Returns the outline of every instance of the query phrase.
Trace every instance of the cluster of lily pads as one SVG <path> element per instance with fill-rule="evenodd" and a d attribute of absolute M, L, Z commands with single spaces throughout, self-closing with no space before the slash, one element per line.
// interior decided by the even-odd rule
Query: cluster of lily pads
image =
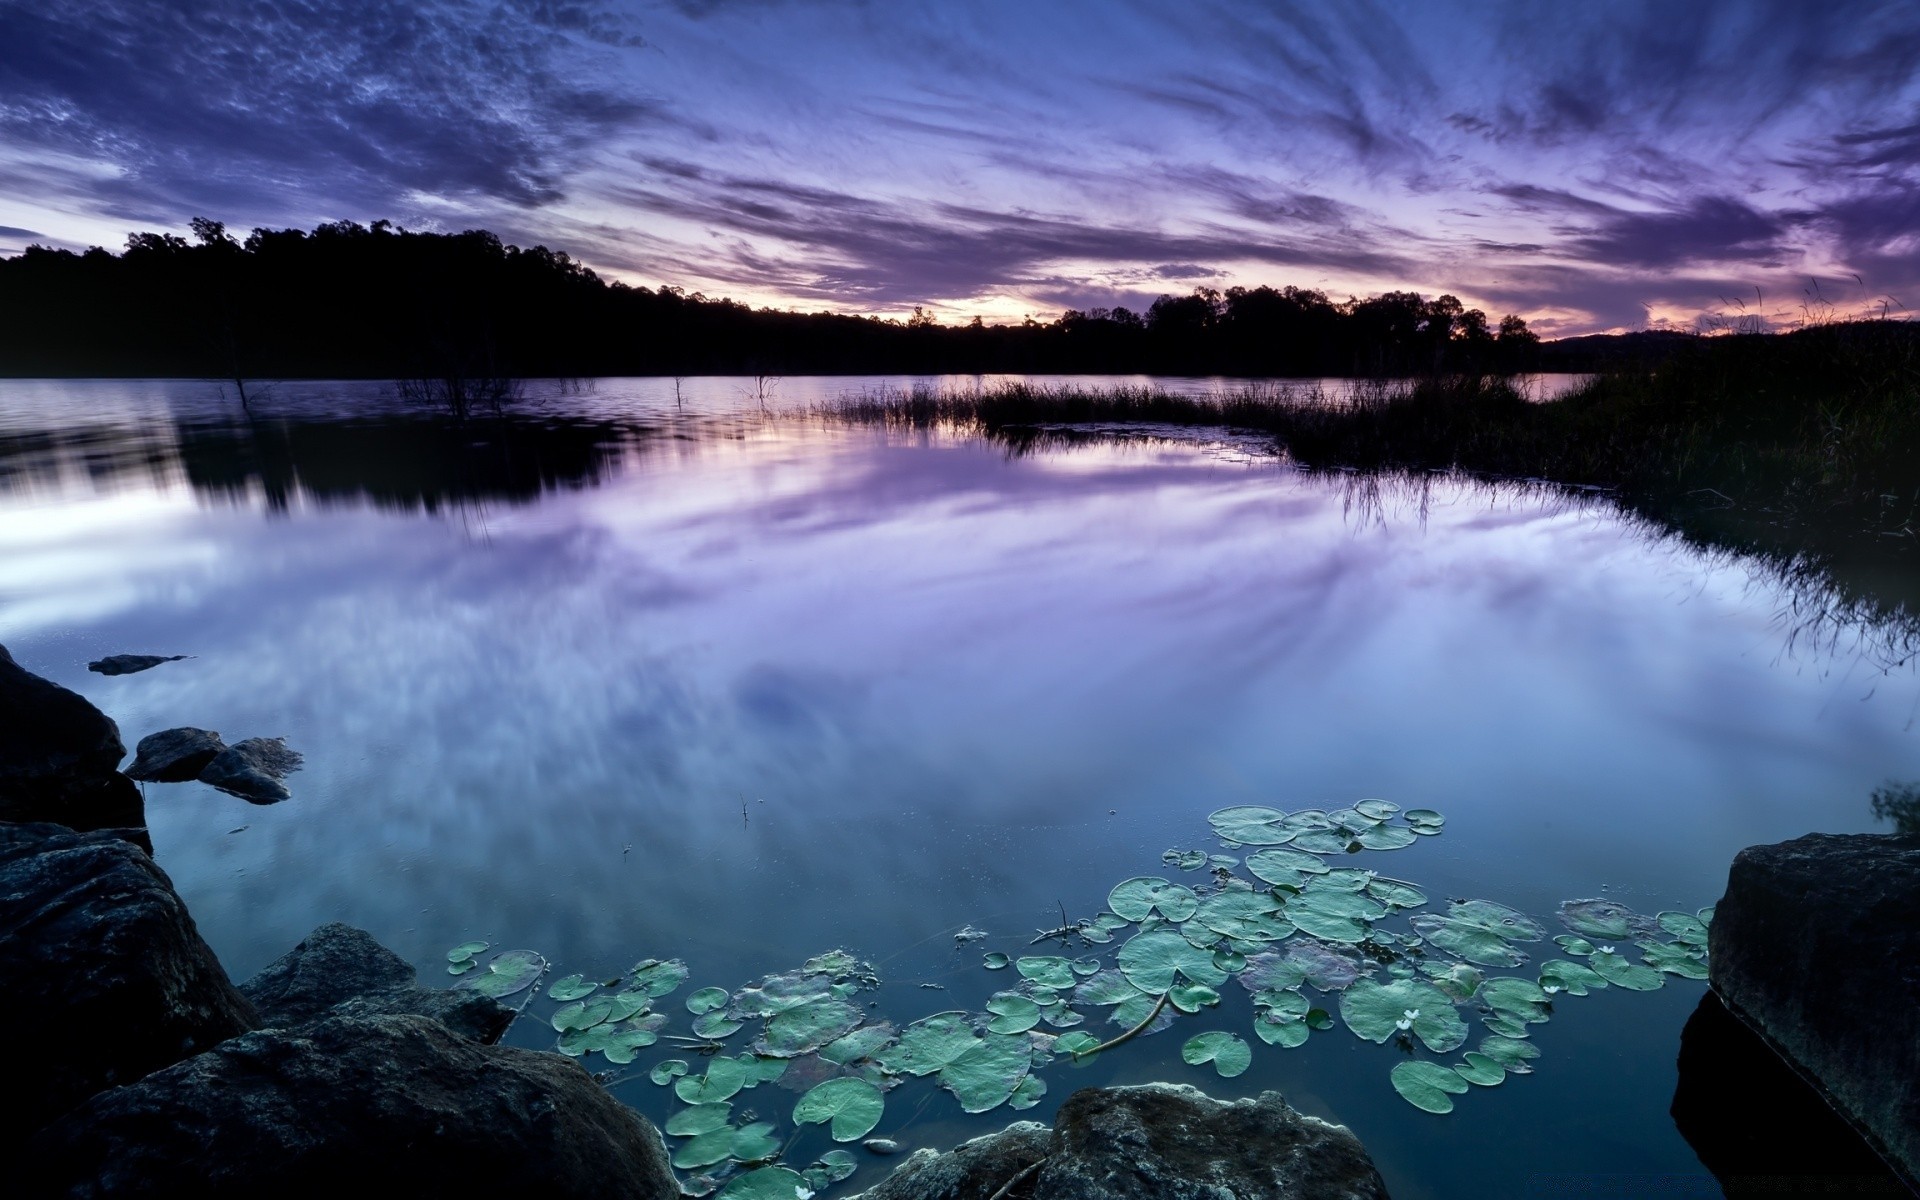
<path fill-rule="evenodd" d="M 854 1157 L 836 1148 L 800 1170 L 782 1164 L 777 1124 L 736 1105 L 763 1082 L 799 1092 L 791 1123 L 823 1126 L 835 1143 L 859 1143 L 879 1127 L 890 1091 L 912 1077 L 932 1080 L 969 1113 L 1035 1106 L 1048 1090 L 1040 1072 L 1060 1060 L 1076 1064 L 1219 1006 L 1229 980 L 1250 995 L 1256 1040 L 1289 1049 L 1341 1024 L 1364 1041 L 1396 1044 L 1406 1056 L 1388 1075 L 1397 1094 L 1428 1113 L 1450 1112 L 1456 1095 L 1530 1072 L 1539 1052 L 1528 1037 L 1562 999 L 1609 987 L 1651 991 L 1669 976 L 1704 979 L 1708 910 L 1644 917 L 1609 899 L 1568 900 L 1557 915 L 1568 932 L 1551 939 L 1561 954 L 1519 974 L 1548 930 L 1530 917 L 1491 900 L 1450 900 L 1438 911 L 1418 886 L 1344 863 L 1355 853 L 1401 849 L 1444 830 L 1438 812 L 1364 800 L 1336 811 L 1237 806 L 1210 814 L 1225 852 L 1169 849 L 1163 862 L 1205 874 L 1192 885 L 1144 875 L 1114 885 L 1104 912 L 1040 934 L 1064 953 L 986 953 L 981 966 L 1018 977 L 975 1012 L 945 1011 L 898 1028 L 856 1000 L 880 983 L 871 965 L 838 949 L 733 992 L 704 986 L 684 998 L 685 1033 L 665 1032 L 677 1017 L 666 1000 L 690 975 L 681 960 L 646 960 L 604 983 L 569 974 L 546 989 L 559 1051 L 624 1067 L 662 1039 L 692 1058 L 666 1057 L 647 1072 L 681 1102 L 664 1126 L 689 1194 L 735 1200 L 804 1199 L 853 1174 Z M 456 984 L 502 998 L 529 994 L 547 964 L 529 951 L 508 951 L 478 969 L 486 944 L 472 941 L 448 953 Z M 1183 1042 L 1182 1060 L 1232 1078 L 1250 1069 L 1254 1048 L 1235 1032 L 1209 1027 Z M 1083 1026 L 1100 1011 L 1118 1033 L 1104 1040 Z"/>

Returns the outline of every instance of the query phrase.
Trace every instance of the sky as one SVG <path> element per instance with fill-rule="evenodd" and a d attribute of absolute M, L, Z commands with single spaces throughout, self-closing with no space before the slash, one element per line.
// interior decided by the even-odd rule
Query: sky
<path fill-rule="evenodd" d="M 906 0 L 416 0 L 402 5 L 343 0 L 0 0 L 0 256 L 31 244 L 120 248 L 131 230 L 180 231 L 198 215 L 244 229 L 387 218 L 410 229 L 490 228 L 509 241 L 564 249 L 611 277 L 781 308 L 902 315 L 921 305 L 943 320 L 1049 318 L 1068 308 L 1146 305 L 1195 288 L 1298 284 L 1342 299 L 1393 290 L 1454 294 L 1493 315 L 1517 312 L 1546 336 L 1756 320 L 1780 327 L 1823 315 L 1920 309 L 1920 5 L 1907 0 L 1387 3 L 1370 0 L 968 0 L 963 4 Z"/>

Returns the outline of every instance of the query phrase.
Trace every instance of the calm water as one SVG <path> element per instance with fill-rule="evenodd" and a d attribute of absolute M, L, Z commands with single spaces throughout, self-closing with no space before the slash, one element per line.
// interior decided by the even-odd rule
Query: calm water
<path fill-rule="evenodd" d="M 697 985 L 737 986 L 837 945 L 874 960 L 886 982 L 872 998 L 896 1021 L 980 1002 L 1008 979 L 978 969 L 982 949 L 1020 950 L 1034 928 L 1098 911 L 1119 879 L 1160 874 L 1168 847 L 1211 847 L 1206 814 L 1229 803 L 1338 807 L 1369 795 L 1446 812 L 1447 833 L 1365 863 L 1443 896 L 1495 898 L 1549 920 L 1561 899 L 1610 894 L 1645 912 L 1711 903 L 1738 848 L 1810 832 L 1871 829 L 1867 792 L 1916 771 L 1915 677 L 1882 675 L 1848 646 L 1788 652 L 1781 597 L 1745 569 L 1645 536 L 1598 503 L 1582 506 L 1440 482 L 1424 498 L 1301 474 L 1246 445 L 1123 440 L 1013 457 L 992 444 L 767 415 L 748 380 L 641 381 L 534 390 L 516 433 L 436 434 L 371 385 L 282 385 L 247 423 L 209 384 L 0 382 L 0 638 L 23 664 L 91 697 L 136 738 L 178 724 L 285 737 L 308 757 L 289 803 L 261 809 L 192 783 L 148 788 L 155 849 L 230 972 L 243 979 L 326 919 L 356 923 L 436 975 L 447 947 L 471 937 L 540 950 L 563 972 L 614 975 L 642 956 L 684 957 Z M 1703 985 L 1672 979 L 1661 992 L 1569 998 L 1536 1034 L 1538 1072 L 1470 1095 L 1445 1119 L 1413 1111 L 1387 1084 L 1395 1052 L 1334 1031 L 1287 1052 L 1254 1042 L 1255 1067 L 1234 1081 L 1180 1063 L 1180 1042 L 1205 1027 L 1249 1033 L 1245 994 L 1078 1071 L 1056 1064 L 1039 1120 L 1078 1084 L 1171 1078 L 1231 1096 L 1272 1088 L 1361 1135 L 1399 1198 L 1545 1194 L 1547 1176 L 1675 1174 L 1714 1194 L 1668 1116 L 1678 1034 Z M 1001 1124 L 917 1083 L 893 1094 L 879 1133 L 936 1146 Z M 134 677 L 91 676 L 85 662 L 114 651 L 196 655 Z M 776 408 L 899 381 L 779 380 Z M 659 1120 L 669 1104 L 643 1076 L 618 1091 Z M 781 1120 L 793 1095 L 765 1088 L 746 1102 Z M 969 923 L 995 936 L 956 952 L 952 932 Z M 526 1020 L 512 1039 L 549 1045 Z M 797 1142 L 800 1165 L 827 1143 Z"/>

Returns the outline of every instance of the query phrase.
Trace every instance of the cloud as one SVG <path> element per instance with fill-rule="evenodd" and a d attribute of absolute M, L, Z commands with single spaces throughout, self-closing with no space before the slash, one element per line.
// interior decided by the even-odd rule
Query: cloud
<path fill-rule="evenodd" d="M 42 239 L 46 236 L 33 230 L 9 226 L 0 225 L 0 237 L 22 239 Z"/>
<path fill-rule="evenodd" d="M 338 0 L 285 4 L 232 0 L 203 3 L 53 2 L 0 7 L 0 140 L 114 165 L 88 188 L 104 211 L 178 225 L 183 211 L 277 213 L 392 207 L 410 192 L 484 198 L 526 206 L 557 200 L 580 156 L 603 135 L 660 114 L 656 103 L 584 80 L 578 68 L 593 53 L 634 44 L 638 32 L 597 6 L 541 0 L 496 5 L 464 0 L 369 6 Z"/>

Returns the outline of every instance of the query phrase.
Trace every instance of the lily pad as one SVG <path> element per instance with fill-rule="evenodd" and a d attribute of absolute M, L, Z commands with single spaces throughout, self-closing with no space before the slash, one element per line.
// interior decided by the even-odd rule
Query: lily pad
<path fill-rule="evenodd" d="M 1465 1043 L 1469 1031 L 1446 994 L 1421 979 L 1404 979 L 1383 983 L 1362 979 L 1341 994 L 1340 1015 L 1355 1035 L 1371 1042 L 1385 1042 L 1397 1032 L 1410 1032 L 1435 1053 L 1448 1053 Z"/>
<path fill-rule="evenodd" d="M 839 1182 L 853 1175 L 857 1169 L 857 1162 L 851 1153 L 842 1149 L 834 1149 L 822 1154 L 814 1165 L 822 1169 L 822 1183 L 827 1184 Z"/>
<path fill-rule="evenodd" d="M 561 1007 L 550 1017 L 550 1023 L 557 1032 L 565 1033 L 571 1030 L 584 1030 L 606 1021 L 614 1008 L 610 997 L 590 1002 L 574 1002 Z"/>
<path fill-rule="evenodd" d="M 1342 827 L 1309 830 L 1296 834 L 1291 845 L 1318 854 L 1346 853 L 1359 845 L 1355 835 Z"/>
<path fill-rule="evenodd" d="M 1215 986 L 1225 981 L 1228 975 L 1214 964 L 1211 952 L 1193 946 L 1177 934 L 1164 931 L 1138 934 L 1121 947 L 1117 957 L 1119 968 L 1129 982 L 1145 994 L 1158 995 L 1173 985 L 1177 977 L 1183 977 L 1189 982 Z"/>
<path fill-rule="evenodd" d="M 1437 988 L 1457 1003 L 1469 1000 L 1479 988 L 1484 980 L 1484 974 L 1469 964 L 1457 962 L 1432 961 L 1422 964 L 1421 970 L 1427 974 Z"/>
<path fill-rule="evenodd" d="M 1040 1023 L 1040 1009 L 1031 997 L 1011 992 L 1001 992 L 992 997 L 986 1004 L 987 1011 L 993 1015 L 986 1028 L 991 1032 L 998 1034 L 1011 1034 L 1024 1033 Z"/>
<path fill-rule="evenodd" d="M 670 1083 L 676 1078 L 686 1075 L 690 1067 L 683 1059 L 668 1059 L 656 1064 L 649 1072 L 649 1078 L 654 1084 L 664 1086 Z"/>
<path fill-rule="evenodd" d="M 1464 1063 L 1453 1068 L 1455 1072 L 1470 1083 L 1480 1086 L 1493 1086 L 1503 1082 L 1507 1072 L 1499 1062 L 1481 1052 L 1469 1051 L 1463 1055 Z"/>
<path fill-rule="evenodd" d="M 1366 891 L 1370 896 L 1393 909 L 1408 909 L 1426 905 L 1428 897 L 1417 888 L 1401 881 L 1377 878 L 1367 882 Z"/>
<path fill-rule="evenodd" d="M 1595 948 L 1593 944 L 1585 939 L 1572 935 L 1555 935 L 1552 941 L 1570 956 L 1583 957 L 1593 954 Z"/>
<path fill-rule="evenodd" d="M 831 1137 L 837 1142 L 851 1142 L 866 1136 L 880 1121 L 884 1107 L 884 1098 L 879 1089 L 863 1080 L 852 1078 L 829 1079 L 814 1087 L 802 1096 L 792 1112 L 795 1124 L 828 1124 Z"/>
<path fill-rule="evenodd" d="M 743 1027 L 744 1022 L 728 1015 L 725 1011 L 717 1010 L 702 1014 L 694 1019 L 692 1027 L 694 1035 L 711 1040 L 720 1040 L 731 1036 Z"/>
<path fill-rule="evenodd" d="M 1282 826 L 1288 815 L 1282 811 L 1262 806 L 1249 806 L 1226 807 L 1211 813 L 1208 819 L 1213 829 L 1222 839 L 1236 843 L 1254 845 L 1278 845 L 1287 842 L 1293 833 Z"/>
<path fill-rule="evenodd" d="M 1451 1112 L 1454 1106 L 1452 1095 L 1466 1093 L 1470 1086 L 1453 1070 L 1430 1062 L 1414 1061 L 1397 1064 L 1390 1073 L 1390 1079 L 1396 1091 L 1415 1107 L 1430 1113 L 1441 1114 Z"/>
<path fill-rule="evenodd" d="M 1663 911 L 1655 917 L 1657 925 L 1676 941 L 1697 946 L 1704 946 L 1707 941 L 1707 925 L 1696 916 L 1674 911 Z"/>
<path fill-rule="evenodd" d="M 1656 927 L 1652 921 L 1616 901 L 1603 898 L 1564 901 L 1561 905 L 1558 914 L 1561 923 L 1574 933 L 1607 940 L 1627 940 L 1652 933 Z"/>
<path fill-rule="evenodd" d="M 754 1047 L 757 1053 L 777 1058 L 790 1058 L 816 1050 L 859 1026 L 863 1019 L 860 1009 L 845 1001 L 823 996 L 767 1017 L 763 1032 Z"/>
<path fill-rule="evenodd" d="M 1661 972 L 1643 964 L 1634 963 L 1607 947 L 1600 947 L 1589 960 L 1592 969 L 1609 983 L 1629 990 L 1649 991 L 1659 989 L 1664 983 Z"/>
<path fill-rule="evenodd" d="M 1244 941 L 1268 942 L 1282 940 L 1293 932 L 1293 924 L 1281 913 L 1282 903 L 1270 894 L 1247 891 L 1227 891 L 1211 896 L 1199 903 L 1189 924 L 1196 923 L 1215 933 Z"/>
<path fill-rule="evenodd" d="M 1548 998 L 1538 985 L 1529 980 L 1511 977 L 1497 977 L 1486 980 L 1477 994 L 1478 1001 L 1494 1010 L 1507 1012 L 1526 1023 L 1545 1022 L 1549 1017 Z"/>
<path fill-rule="evenodd" d="M 699 1168 L 731 1159 L 744 1162 L 758 1161 L 771 1157 L 779 1151 L 779 1141 L 771 1136 L 772 1123 L 760 1122 L 736 1129 L 724 1127 L 697 1135 L 676 1150 L 671 1159 L 674 1166 L 681 1169 Z"/>
<path fill-rule="evenodd" d="M 728 1125 L 733 1106 L 730 1101 L 689 1105 L 674 1113 L 665 1124 L 664 1129 L 668 1135 L 690 1137 L 710 1132 Z"/>
<path fill-rule="evenodd" d="M 792 1200 L 812 1194 L 801 1175 L 787 1168 L 774 1166 L 758 1168 L 731 1179 L 718 1195 L 717 1200 Z"/>
<path fill-rule="evenodd" d="M 1221 996 L 1214 988 L 1198 984 L 1177 984 L 1168 990 L 1168 998 L 1173 1007 L 1182 1013 L 1196 1013 L 1203 1007 L 1209 1007 L 1219 1004 Z"/>
<path fill-rule="evenodd" d="M 881 1023 L 861 1027 L 829 1043 L 818 1052 L 822 1059 L 840 1065 L 846 1065 L 872 1057 L 893 1040 L 896 1031 L 891 1024 Z"/>
<path fill-rule="evenodd" d="M 470 961 L 477 955 L 484 952 L 490 948 L 490 943 L 483 941 L 468 941 L 449 950 L 446 956 L 448 963 L 456 964 Z"/>
<path fill-rule="evenodd" d="M 1607 985 L 1605 979 L 1587 966 L 1566 960 L 1548 960 L 1541 965 L 1539 981 L 1543 989 L 1556 986 L 1570 995 L 1583 996 L 1594 990 L 1604 989 Z"/>
<path fill-rule="evenodd" d="M 1293 1048 L 1305 1043 L 1310 1035 L 1309 1028 L 1303 1020 L 1277 1020 L 1267 1012 L 1256 1014 L 1253 1025 L 1256 1035 L 1265 1043 L 1283 1048 Z"/>
<path fill-rule="evenodd" d="M 1047 1092 L 1047 1085 L 1043 1079 L 1030 1071 L 1015 1088 L 1008 1101 L 1008 1107 L 1017 1110 L 1023 1110 L 1036 1106 Z"/>
<path fill-rule="evenodd" d="M 447 969 L 448 974 L 458 976 L 474 970 L 479 964 L 476 960 L 469 958 L 450 963 Z"/>
<path fill-rule="evenodd" d="M 1080 1059 L 1097 1047 L 1102 1044 L 1100 1039 L 1084 1031 L 1072 1031 L 1057 1038 L 1053 1045 L 1053 1052 Z"/>
<path fill-rule="evenodd" d="M 1184 922 L 1192 916 L 1198 904 L 1198 898 L 1191 889 L 1158 877 L 1136 877 L 1124 881 L 1113 888 L 1108 899 L 1109 906 L 1115 914 L 1132 922 L 1140 922 L 1156 912 L 1170 922 Z"/>
<path fill-rule="evenodd" d="M 1435 914 L 1420 914 L 1411 918 L 1410 924 L 1415 931 L 1436 947 L 1470 962 L 1485 966 L 1504 967 L 1518 967 L 1527 960 L 1526 954 L 1514 948 L 1500 932 L 1473 922 L 1455 920 Z"/>
<path fill-rule="evenodd" d="M 1412 827 L 1397 825 L 1379 825 L 1359 833 L 1356 840 L 1367 849 L 1384 851 L 1411 846 L 1418 838 Z"/>
<path fill-rule="evenodd" d="M 727 1100 L 749 1084 L 754 1070 L 741 1060 L 727 1057 L 715 1057 L 709 1061 L 706 1071 L 700 1076 L 684 1075 L 674 1083 L 675 1094 L 683 1102 L 689 1104 L 711 1104 Z"/>
<path fill-rule="evenodd" d="M 1211 1063 L 1220 1077 L 1227 1078 L 1235 1077 L 1245 1072 L 1251 1064 L 1252 1054 L 1250 1047 L 1236 1035 L 1220 1031 L 1207 1031 L 1190 1038 L 1182 1047 L 1182 1059 L 1189 1065 L 1198 1066 Z"/>
<path fill-rule="evenodd" d="M 685 1006 L 690 1013 L 697 1015 L 704 1014 L 720 1008 L 729 1002 L 729 994 L 725 989 L 717 987 L 706 987 L 693 992 L 685 1001 Z"/>
<path fill-rule="evenodd" d="M 689 970 L 685 963 L 678 959 L 663 960 L 647 959 L 635 965 L 631 972 L 630 988 L 641 991 L 654 998 L 668 994 L 685 982 L 689 974 Z"/>
<path fill-rule="evenodd" d="M 1000 952 L 989 952 L 983 956 L 983 966 L 989 970 L 998 970 L 1003 969 L 1010 965 L 1010 959 L 1007 954 Z"/>
<path fill-rule="evenodd" d="M 1025 1035 L 1005 1036 L 991 1033 L 984 1038 L 974 1041 L 968 1048 L 942 1068 L 938 1076 L 939 1083 L 954 1094 L 965 1113 L 978 1113 L 988 1111 L 1009 1100 L 1031 1067 L 1031 1047 Z"/>
<path fill-rule="evenodd" d="M 1683 943 L 1665 943 L 1642 941 L 1635 944 L 1641 949 L 1643 962 L 1655 970 L 1691 979 L 1702 980 L 1708 978 L 1708 968 L 1701 956 L 1705 947 L 1690 947 Z"/>
<path fill-rule="evenodd" d="M 1070 960 L 1057 956 L 1024 956 L 1017 960 L 1016 967 L 1020 975 L 1042 986 L 1058 990 L 1065 990 L 1074 986 L 1075 977 Z"/>
<path fill-rule="evenodd" d="M 1425 808 L 1408 809 L 1403 815 L 1403 819 L 1419 834 L 1437 834 L 1445 824 L 1445 817 L 1437 811 Z"/>
<path fill-rule="evenodd" d="M 1142 994 L 1118 969 L 1108 969 L 1080 981 L 1074 993 L 1075 1003 L 1097 1006 L 1114 1005 Z"/>
<path fill-rule="evenodd" d="M 1531 1069 L 1526 1063 L 1540 1055 L 1538 1048 L 1528 1041 L 1504 1036 L 1490 1036 L 1482 1039 L 1477 1051 L 1500 1064 L 1510 1073 L 1528 1073 Z"/>
<path fill-rule="evenodd" d="M 547 966 L 545 958 L 536 952 L 525 950 L 512 950 L 496 955 L 487 965 L 486 969 L 463 977 L 452 986 L 456 988 L 470 989 L 497 1000 L 530 988 Z"/>
<path fill-rule="evenodd" d="M 1245 864 L 1248 872 L 1267 883 L 1298 885 L 1305 876 L 1324 874 L 1329 868 L 1319 856 L 1289 847 L 1276 847 L 1261 850 L 1247 857 Z"/>
<path fill-rule="evenodd" d="M 599 984 L 586 980 L 581 974 L 573 974 L 556 981 L 548 990 L 547 994 L 550 999 L 564 1002 L 578 1000 L 588 996 L 598 988 Z"/>
<path fill-rule="evenodd" d="M 1397 805 L 1381 799 L 1364 799 L 1357 802 L 1352 806 L 1355 811 L 1375 821 L 1386 821 L 1400 811 Z"/>

